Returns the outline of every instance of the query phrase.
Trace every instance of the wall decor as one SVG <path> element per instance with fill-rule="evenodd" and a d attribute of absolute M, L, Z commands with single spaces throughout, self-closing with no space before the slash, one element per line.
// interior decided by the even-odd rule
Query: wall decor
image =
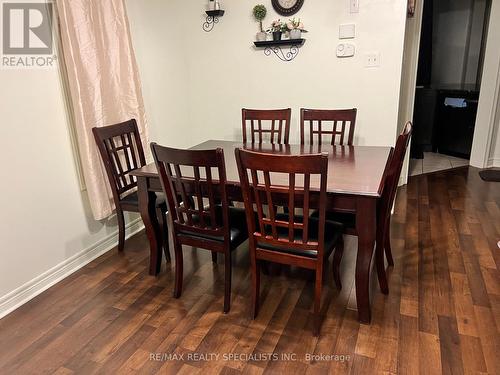
<path fill-rule="evenodd" d="M 206 11 L 207 16 L 205 21 L 203 25 L 203 30 L 207 32 L 208 32 L 212 31 L 214 27 L 219 21 L 219 17 L 221 17 L 225 14 L 225 10 L 215 10 L 213 11 Z"/>
<path fill-rule="evenodd" d="M 305 43 L 305 39 L 286 39 L 284 40 L 262 41 L 254 42 L 255 47 L 260 48 L 264 48 L 264 53 L 267 57 L 273 54 L 281 60 L 281 61 L 288 62 L 292 61 L 298 55 L 300 47 Z M 285 47 L 288 47 L 288 51 L 287 51 Z"/>
<path fill-rule="evenodd" d="M 257 41 L 265 41 L 267 37 L 267 35 L 263 29 L 263 25 L 262 22 L 265 18 L 267 14 L 267 9 L 264 5 L 261 4 L 257 5 L 253 8 L 253 15 L 256 20 L 259 21 L 260 30 L 256 37 Z"/>
<path fill-rule="evenodd" d="M 225 11 L 221 9 L 221 8 L 220 4 L 218 0 L 209 0 L 208 5 L 208 9 L 206 12 L 207 16 L 205 21 L 203 24 L 203 29 L 205 32 L 209 32 L 213 30 L 214 26 L 219 22 L 219 18 L 222 17 L 225 13 Z"/>
<path fill-rule="evenodd" d="M 291 16 L 295 14 L 302 8 L 304 1 L 305 0 L 272 0 L 272 3 L 273 7 L 278 14 L 282 16 Z"/>

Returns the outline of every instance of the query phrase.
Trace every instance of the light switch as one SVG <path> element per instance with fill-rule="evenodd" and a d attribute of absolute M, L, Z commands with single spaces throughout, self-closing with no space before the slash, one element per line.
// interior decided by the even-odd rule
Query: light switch
<path fill-rule="evenodd" d="M 349 0 L 350 4 L 350 13 L 359 13 L 359 0 Z"/>
<path fill-rule="evenodd" d="M 339 26 L 339 38 L 342 39 L 350 39 L 355 38 L 355 24 L 343 24 Z"/>

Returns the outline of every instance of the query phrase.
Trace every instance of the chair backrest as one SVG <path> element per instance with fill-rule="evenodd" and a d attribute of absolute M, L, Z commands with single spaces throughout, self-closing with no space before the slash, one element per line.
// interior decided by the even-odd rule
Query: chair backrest
<path fill-rule="evenodd" d="M 243 142 L 248 143 L 247 128 L 249 125 L 250 139 L 250 143 L 264 143 L 264 142 L 280 144 L 289 144 L 289 138 L 291 118 L 291 108 L 278 110 L 264 110 L 242 109 L 242 122 Z"/>
<path fill-rule="evenodd" d="M 305 135 L 306 123 L 309 122 L 309 144 L 313 145 L 316 137 L 316 144 L 322 145 L 325 136 L 327 136 L 330 144 L 346 145 L 353 145 L 354 134 L 357 114 L 357 109 L 332 110 L 301 109 L 301 144 L 307 144 Z M 348 135 L 346 133 L 348 126 Z"/>
<path fill-rule="evenodd" d="M 137 186 L 137 178 L 129 174 L 131 171 L 143 167 L 146 163 L 144 152 L 136 120 L 133 119 L 128 121 L 114 125 L 103 127 L 94 127 L 92 130 L 98 149 L 102 158 L 115 200 L 119 200 L 121 195 L 129 191 Z"/>
<path fill-rule="evenodd" d="M 292 248 L 300 251 L 315 250 L 322 259 L 324 251 L 324 236 L 328 158 L 328 154 L 302 155 L 298 156 L 266 154 L 238 149 L 235 152 L 246 211 L 250 242 L 250 247 L 253 252 L 261 244 L 266 244 L 283 248 Z M 310 227 L 309 211 L 314 208 L 319 208 L 319 224 L 315 234 Z M 277 217 L 277 205 L 284 205 L 288 207 L 289 216 Z M 302 220 L 297 220 L 296 209 L 303 209 Z M 257 227 L 253 217 L 255 204 L 258 217 Z M 294 238 L 297 231 L 302 234 L 300 239 Z M 265 216 L 264 211 L 267 204 L 269 213 Z"/>
<path fill-rule="evenodd" d="M 224 241 L 229 241 L 229 206 L 226 191 L 226 176 L 224 154 L 223 149 L 209 150 L 183 150 L 164 147 L 152 142 L 151 147 L 164 192 L 166 196 L 175 234 L 179 232 L 225 238 Z"/>
<path fill-rule="evenodd" d="M 396 194 L 404 160 L 411 137 L 413 126 L 411 122 L 407 122 L 402 132 L 398 137 L 395 148 L 390 159 L 390 161 L 384 175 L 384 188 L 381 201 L 382 206 L 381 209 L 381 214 L 387 217 L 390 213 Z"/>

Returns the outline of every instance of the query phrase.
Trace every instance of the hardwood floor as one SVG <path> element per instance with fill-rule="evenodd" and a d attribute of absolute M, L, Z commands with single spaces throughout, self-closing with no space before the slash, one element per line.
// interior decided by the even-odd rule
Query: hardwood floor
<path fill-rule="evenodd" d="M 128 241 L 123 254 L 112 250 L 0 321 L 0 374 L 71 373 L 152 373 L 254 374 L 269 373 L 304 374 L 343 373 L 500 374 L 500 250 L 497 246 L 500 236 L 500 184 L 483 182 L 473 167 L 434 174 L 412 177 L 408 186 L 399 191 L 392 227 L 392 238 L 395 267 L 389 270 L 390 295 L 381 295 L 373 278 L 373 321 L 371 325 L 360 325 L 357 320 L 353 275 L 355 259 L 355 238 L 347 237 L 342 277 L 344 288 L 340 293 L 335 290 L 329 271 L 323 298 L 324 321 L 319 339 L 312 336 L 310 327 L 313 296 L 313 279 L 307 271 L 287 269 L 279 276 L 264 276 L 262 280 L 261 310 L 257 320 L 250 320 L 250 285 L 247 248 L 237 249 L 234 265 L 232 310 L 227 316 L 222 314 L 224 275 L 223 263 L 213 266 L 209 252 L 185 250 L 185 287 L 181 300 L 172 299 L 173 271 L 170 264 L 164 265 L 158 278 L 148 276 L 148 254 L 146 237 L 143 233 Z M 199 362 L 194 355 L 205 355 Z"/>

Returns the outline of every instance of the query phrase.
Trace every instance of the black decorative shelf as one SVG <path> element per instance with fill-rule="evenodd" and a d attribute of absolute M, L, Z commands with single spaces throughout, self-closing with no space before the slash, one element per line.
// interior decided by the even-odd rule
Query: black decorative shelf
<path fill-rule="evenodd" d="M 223 10 L 214 10 L 210 11 L 206 11 L 206 14 L 211 17 L 222 17 L 225 13 L 225 11 Z"/>
<path fill-rule="evenodd" d="M 306 39 L 282 39 L 284 40 L 273 41 L 258 41 L 254 42 L 255 47 L 260 48 L 264 48 L 264 53 L 267 57 L 273 53 L 281 60 L 287 62 L 291 61 L 297 56 L 299 52 L 299 48 L 305 43 Z M 289 47 L 289 50 L 284 52 L 282 47 Z"/>
<path fill-rule="evenodd" d="M 219 22 L 219 18 L 223 16 L 226 12 L 223 10 L 214 10 L 210 11 L 206 11 L 207 16 L 205 21 L 203 25 L 203 30 L 207 32 L 208 32 L 212 31 L 215 25 L 215 24 Z"/>

